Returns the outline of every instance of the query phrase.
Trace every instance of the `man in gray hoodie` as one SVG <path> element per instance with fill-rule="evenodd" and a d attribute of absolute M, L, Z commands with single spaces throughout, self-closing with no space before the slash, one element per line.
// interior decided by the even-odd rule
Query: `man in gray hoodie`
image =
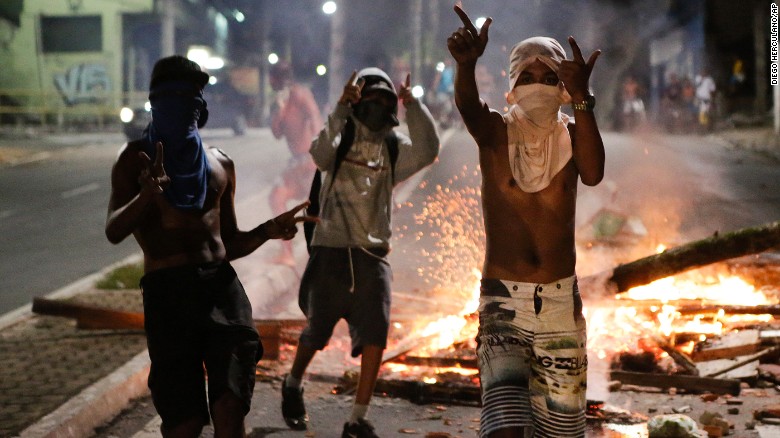
<path fill-rule="evenodd" d="M 282 388 L 282 412 L 289 427 L 300 430 L 306 429 L 308 420 L 303 401 L 302 377 L 316 352 L 326 346 L 338 321 L 343 317 L 348 322 L 352 343 L 352 357 L 362 355 L 360 376 L 352 415 L 344 426 L 343 437 L 376 437 L 373 426 L 366 418 L 367 409 L 373 392 L 388 334 L 391 296 L 391 268 L 386 257 L 390 249 L 392 198 L 393 187 L 435 161 L 439 151 L 439 140 L 433 119 L 428 110 L 411 92 L 409 75 L 398 93 L 386 72 L 372 67 L 353 73 L 325 126 L 313 143 L 310 152 L 322 175 L 320 220 L 313 233 L 309 260 L 301 281 L 299 304 L 307 319 L 291 370 Z M 398 124 L 397 107 L 399 98 L 405 106 L 409 137 L 393 129 Z M 349 149 L 337 154 L 343 141 L 348 143 Z"/>

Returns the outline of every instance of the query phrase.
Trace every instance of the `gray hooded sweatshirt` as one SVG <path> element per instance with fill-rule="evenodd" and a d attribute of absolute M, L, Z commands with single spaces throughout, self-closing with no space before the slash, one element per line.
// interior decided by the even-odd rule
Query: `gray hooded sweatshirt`
<path fill-rule="evenodd" d="M 409 130 L 409 137 L 397 131 L 392 131 L 398 140 L 399 153 L 397 159 L 393 178 L 388 148 L 383 139 L 391 128 L 377 132 L 372 132 L 352 116 L 352 107 L 338 104 L 328 119 L 326 125 L 313 142 L 310 151 L 315 163 L 322 173 L 322 188 L 320 194 L 320 221 L 316 227 L 312 240 L 312 246 L 323 246 L 340 248 L 357 247 L 389 250 L 391 233 L 392 192 L 394 185 L 405 180 L 423 168 L 433 163 L 438 155 L 440 145 L 433 118 L 427 108 L 416 99 L 406 106 L 406 119 Z M 356 127 L 353 145 L 341 164 L 334 182 L 332 172 L 342 131 L 348 117 L 352 117 Z"/>

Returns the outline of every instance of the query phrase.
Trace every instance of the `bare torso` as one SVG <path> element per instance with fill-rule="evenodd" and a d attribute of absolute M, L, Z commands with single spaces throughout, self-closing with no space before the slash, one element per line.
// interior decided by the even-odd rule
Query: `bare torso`
<path fill-rule="evenodd" d="M 146 213 L 133 233 L 144 254 L 144 263 L 145 273 L 164 268 L 223 260 L 226 253 L 220 230 L 220 205 L 223 196 L 229 196 L 226 191 L 230 182 L 230 177 L 225 165 L 232 165 L 229 159 L 216 149 L 206 148 L 211 171 L 209 177 L 208 190 L 203 209 L 195 211 L 180 210 L 170 205 L 164 196 L 156 196 L 151 202 Z M 131 174 L 139 175 L 142 163 L 137 156 L 141 146 L 140 142 L 130 142 L 119 158 L 117 165 L 127 166 Z"/>
<path fill-rule="evenodd" d="M 498 114 L 493 113 L 491 120 L 499 134 L 493 137 L 492 144 L 480 145 L 479 156 L 483 179 L 482 188 L 482 201 L 487 239 L 485 263 L 483 269 L 483 277 L 534 283 L 548 283 L 574 274 L 576 257 L 574 243 L 574 224 L 578 175 L 574 161 L 570 161 L 553 179 L 548 187 L 537 193 L 527 193 L 521 190 L 514 181 L 509 163 L 506 127 Z"/>
<path fill-rule="evenodd" d="M 278 138 L 285 137 L 291 152 L 294 156 L 303 155 L 308 155 L 312 140 L 322 127 L 322 122 L 317 105 L 310 90 L 298 84 L 291 86 L 289 98 L 278 114 L 274 116 L 272 123 L 274 135 Z"/>

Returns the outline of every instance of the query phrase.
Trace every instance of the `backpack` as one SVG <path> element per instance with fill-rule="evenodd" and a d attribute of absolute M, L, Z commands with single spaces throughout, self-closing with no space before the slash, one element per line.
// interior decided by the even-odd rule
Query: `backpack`
<path fill-rule="evenodd" d="M 336 157 L 333 169 L 333 176 L 331 179 L 331 185 L 335 180 L 336 174 L 354 141 L 355 131 L 355 123 L 351 118 L 347 118 L 345 126 L 341 133 L 341 138 L 336 153 Z M 319 216 L 320 208 L 320 201 L 319 196 L 322 184 L 321 172 L 318 168 L 314 174 L 308 199 L 310 203 L 306 210 L 306 216 Z M 391 130 L 383 140 L 388 147 L 388 151 L 390 159 L 392 177 L 394 182 L 395 176 L 395 166 L 399 153 L 398 142 L 397 135 Z M 312 222 L 304 222 L 303 225 L 307 248 L 310 251 L 311 242 L 315 228 L 316 223 Z"/>

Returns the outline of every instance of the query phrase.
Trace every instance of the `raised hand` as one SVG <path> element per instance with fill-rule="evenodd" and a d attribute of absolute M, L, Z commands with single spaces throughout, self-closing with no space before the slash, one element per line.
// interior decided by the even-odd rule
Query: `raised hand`
<path fill-rule="evenodd" d="M 163 164 L 163 143 L 158 141 L 156 144 L 156 155 L 153 163 L 148 155 L 144 151 L 138 153 L 139 157 L 142 161 L 143 167 L 139 176 L 138 181 L 141 186 L 141 191 L 149 190 L 153 193 L 157 194 L 161 194 L 166 186 L 170 184 L 170 179 L 165 172 Z"/>
<path fill-rule="evenodd" d="M 398 95 L 399 97 L 405 105 L 411 103 L 415 99 L 412 93 L 411 84 L 410 73 L 408 73 L 405 80 L 400 89 Z"/>
<path fill-rule="evenodd" d="M 455 5 L 454 10 L 461 20 L 464 26 L 459 28 L 447 39 L 447 45 L 448 49 L 455 60 L 459 64 L 475 63 L 478 58 L 483 54 L 488 41 L 488 31 L 493 19 L 489 17 L 478 32 L 471 20 L 459 5 Z"/>
<path fill-rule="evenodd" d="M 297 224 L 301 222 L 318 222 L 320 218 L 313 216 L 296 216 L 297 213 L 309 206 L 310 202 L 306 201 L 285 212 L 265 223 L 265 231 L 269 239 L 278 239 L 289 240 L 295 237 L 297 230 Z"/>
<path fill-rule="evenodd" d="M 597 59 L 602 52 L 599 50 L 594 51 L 586 62 L 579 47 L 574 38 L 571 35 L 568 39 L 572 49 L 573 60 L 563 60 L 559 68 L 558 75 L 570 95 L 576 100 L 583 98 L 589 91 L 589 81 L 590 75 Z"/>
<path fill-rule="evenodd" d="M 361 92 L 365 81 L 363 78 L 357 79 L 357 71 L 353 71 L 353 72 L 349 79 L 345 85 L 342 95 L 339 100 L 339 103 L 344 104 L 356 104 L 361 98 Z"/>

